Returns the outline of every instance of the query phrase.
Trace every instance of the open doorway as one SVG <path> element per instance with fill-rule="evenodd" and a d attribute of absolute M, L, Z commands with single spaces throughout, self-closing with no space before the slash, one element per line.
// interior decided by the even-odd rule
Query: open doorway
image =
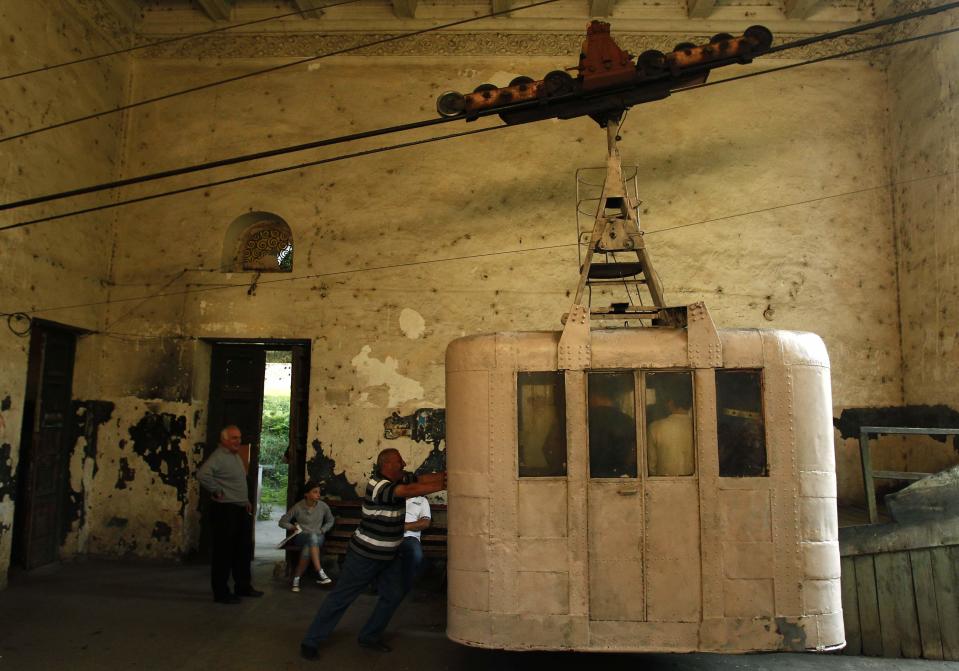
<path fill-rule="evenodd" d="M 285 532 L 278 524 L 280 518 L 289 507 L 291 498 L 296 500 L 300 483 L 289 479 L 290 465 L 290 426 L 292 383 L 292 352 L 288 350 L 266 350 L 261 425 L 259 440 L 259 496 L 256 509 L 255 552 L 258 559 L 282 559 L 285 552 L 276 549 L 276 545 L 285 538 Z"/>
<path fill-rule="evenodd" d="M 310 350 L 308 342 L 276 340 L 262 341 L 233 341 L 213 342 L 206 456 L 217 448 L 221 428 L 235 424 L 241 431 L 243 443 L 249 445 L 248 465 L 248 486 L 251 500 L 256 504 L 255 546 L 254 555 L 258 561 L 272 561 L 284 555 L 274 547 L 285 536 L 277 524 L 278 519 L 297 498 L 306 473 L 306 432 L 308 417 L 308 397 Z M 209 554 L 208 517 L 204 514 L 200 548 L 203 557 Z M 201 511 L 210 504 L 206 492 L 201 494 Z"/>

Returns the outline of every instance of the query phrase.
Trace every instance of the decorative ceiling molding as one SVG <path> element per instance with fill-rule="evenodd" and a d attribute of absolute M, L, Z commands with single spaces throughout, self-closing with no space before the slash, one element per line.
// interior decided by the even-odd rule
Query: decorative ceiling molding
<path fill-rule="evenodd" d="M 462 33 L 442 33 L 438 32 L 415 36 L 357 50 L 354 55 L 367 57 L 390 56 L 547 56 L 565 58 L 573 65 L 577 60 L 583 38 L 581 33 L 555 33 L 521 34 L 502 32 Z M 221 59 L 313 56 L 393 36 L 386 33 L 362 34 L 283 34 L 231 35 L 223 33 L 199 39 L 172 43 L 139 51 L 138 58 L 189 59 Z M 668 52 L 679 42 L 706 43 L 710 34 L 670 34 L 616 35 L 618 44 L 635 55 L 650 48 Z M 768 59 L 807 59 L 877 44 L 878 35 L 854 35 L 772 55 Z M 807 35 L 778 34 L 777 43 L 787 42 Z M 854 58 L 862 59 L 869 58 L 867 53 Z M 151 35 L 149 39 L 159 39 L 161 35 Z"/>

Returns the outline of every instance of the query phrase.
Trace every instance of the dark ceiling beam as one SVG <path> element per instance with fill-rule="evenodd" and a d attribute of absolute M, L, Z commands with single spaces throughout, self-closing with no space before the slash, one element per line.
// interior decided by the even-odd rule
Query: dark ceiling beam
<path fill-rule="evenodd" d="M 232 11 L 232 3 L 228 0 L 195 0 L 202 10 L 211 20 L 221 22 L 230 20 Z"/>
<path fill-rule="evenodd" d="M 616 0 L 590 0 L 589 6 L 591 17 L 607 17 L 612 15 L 613 10 Z"/>
<path fill-rule="evenodd" d="M 687 0 L 687 12 L 689 18 L 708 18 L 713 12 L 716 6 L 716 0 Z"/>
<path fill-rule="evenodd" d="M 305 19 L 318 19 L 322 17 L 323 13 L 319 8 L 323 6 L 322 0 L 293 0 L 293 4 L 297 10 L 302 12 L 301 16 Z"/>
<path fill-rule="evenodd" d="M 824 4 L 823 0 L 784 0 L 784 12 L 787 19 L 803 19 L 807 18 Z"/>

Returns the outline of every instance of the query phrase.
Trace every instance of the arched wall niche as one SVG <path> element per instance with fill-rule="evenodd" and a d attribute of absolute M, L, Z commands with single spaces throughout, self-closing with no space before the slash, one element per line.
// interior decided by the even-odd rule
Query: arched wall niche
<path fill-rule="evenodd" d="M 294 243 L 291 229 L 284 219 L 273 213 L 262 211 L 252 211 L 237 217 L 228 227 L 224 240 L 221 267 L 224 272 L 240 272 L 244 271 L 267 272 L 291 272 L 293 268 L 293 255 Z"/>

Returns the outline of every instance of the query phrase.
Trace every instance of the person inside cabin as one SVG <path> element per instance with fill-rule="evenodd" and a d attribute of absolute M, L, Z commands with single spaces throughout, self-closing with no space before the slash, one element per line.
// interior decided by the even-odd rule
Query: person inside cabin
<path fill-rule="evenodd" d="M 692 419 L 692 390 L 687 375 L 664 377 L 656 388 L 657 399 L 665 412 L 664 416 L 650 423 L 647 430 L 648 460 L 648 472 L 650 476 L 685 476 L 694 474 L 693 424 Z"/>
<path fill-rule="evenodd" d="M 391 648 L 381 638 L 392 616 L 405 595 L 403 590 L 402 563 L 396 556 L 402 541 L 405 528 L 406 499 L 440 491 L 446 488 L 446 471 L 414 476 L 404 471 L 405 463 L 397 449 L 389 448 L 381 451 L 365 491 L 360 524 L 351 539 L 337 583 L 320 606 L 301 643 L 300 655 L 307 660 L 317 659 L 319 645 L 328 639 L 344 613 L 369 584 L 376 580 L 379 596 L 372 613 L 357 637 L 361 647 L 380 652 L 390 652 Z"/>
<path fill-rule="evenodd" d="M 230 425 L 223 428 L 219 437 L 219 445 L 197 471 L 197 478 L 201 486 L 211 494 L 212 502 L 209 509 L 212 536 L 211 583 L 215 602 L 223 604 L 235 604 L 240 602 L 240 597 L 261 597 L 264 593 L 253 588 L 251 581 L 251 564 L 253 553 L 252 513 L 253 506 L 250 500 L 247 482 L 247 468 L 240 453 L 244 447 L 241 443 L 241 431 L 236 425 Z M 232 574 L 235 589 L 230 592 L 229 579 Z"/>
<path fill-rule="evenodd" d="M 404 532 L 404 537 L 399 549 L 399 556 L 403 566 L 403 580 L 404 594 L 410 591 L 415 580 L 419 575 L 423 560 L 423 550 L 421 544 L 421 532 L 431 525 L 431 510 L 428 500 L 420 495 L 406 500 L 406 506 Z"/>
<path fill-rule="evenodd" d="M 320 560 L 320 551 L 327 533 L 334 525 L 334 517 L 328 505 L 321 500 L 321 488 L 319 482 L 309 481 L 304 487 L 304 497 L 293 506 L 279 521 L 279 526 L 296 534 L 286 547 L 300 549 L 300 557 L 294 572 L 292 583 L 292 592 L 300 592 L 300 579 L 311 561 L 317 575 L 317 583 L 325 585 L 332 582 L 322 568 Z"/>
<path fill-rule="evenodd" d="M 588 414 L 590 478 L 637 477 L 636 445 L 636 429 L 634 417 L 623 409 L 633 410 L 634 404 L 634 381 L 631 373 L 598 373 L 589 376 L 588 395 Z"/>

